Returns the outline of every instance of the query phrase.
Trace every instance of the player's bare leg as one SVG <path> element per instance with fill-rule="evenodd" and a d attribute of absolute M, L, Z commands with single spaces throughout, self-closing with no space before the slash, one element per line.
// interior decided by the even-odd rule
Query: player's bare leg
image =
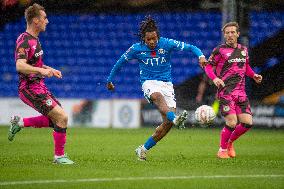
<path fill-rule="evenodd" d="M 166 116 L 162 115 L 163 121 L 163 122 L 160 126 L 159 125 L 156 129 L 153 135 L 152 136 L 156 142 L 160 141 L 171 129 L 173 125 L 173 123 L 168 120 Z M 175 108 L 170 108 L 170 111 L 174 112 L 176 111 Z"/>
<path fill-rule="evenodd" d="M 54 125 L 54 130 L 53 134 L 54 142 L 54 163 L 63 164 L 72 164 L 75 163 L 66 156 L 64 149 L 66 141 L 66 132 L 68 120 L 68 117 L 64 110 L 58 105 L 52 109 L 49 113 L 48 116 L 52 121 Z"/>
<path fill-rule="evenodd" d="M 139 146 L 135 151 L 137 155 L 139 160 L 146 160 L 146 154 L 148 150 L 155 146 L 157 142 L 161 140 L 170 130 L 174 124 L 175 123 L 173 123 L 176 117 L 177 117 L 180 124 L 181 124 L 185 121 L 187 114 L 184 118 L 183 114 L 179 115 L 180 116 L 175 116 L 175 108 L 169 108 L 162 94 L 157 92 L 151 95 L 151 99 L 155 105 L 156 105 L 160 112 L 163 119 L 163 123 L 159 126 L 156 129 L 152 136 L 146 141 L 144 145 Z"/>
<path fill-rule="evenodd" d="M 156 92 L 151 95 L 151 99 L 156 106 L 159 110 L 161 114 L 164 121 L 164 123 L 169 122 L 174 123 L 172 124 L 166 124 L 169 125 L 171 128 L 174 124 L 175 125 L 179 128 L 183 128 L 184 127 L 184 123 L 187 118 L 188 114 L 187 111 L 184 110 L 180 115 L 176 116 L 175 113 L 175 109 L 173 108 L 169 108 L 166 102 L 166 101 L 161 93 Z"/>
<path fill-rule="evenodd" d="M 251 114 L 243 113 L 238 115 L 237 115 L 239 122 L 250 125 L 254 124 L 253 123 L 252 115 Z"/>
<path fill-rule="evenodd" d="M 146 141 L 144 145 L 140 145 L 135 151 L 138 157 L 138 160 L 142 160 L 142 161 L 146 160 L 146 154 L 148 150 L 155 146 L 157 142 L 163 138 L 168 132 L 171 128 L 173 124 L 168 120 L 166 115 L 170 110 L 170 109 L 167 105 L 165 100 L 161 93 L 154 93 L 151 95 L 151 99 L 155 105 L 156 105 L 160 112 L 163 119 L 163 123 L 159 126 L 156 129 L 153 135 Z"/>

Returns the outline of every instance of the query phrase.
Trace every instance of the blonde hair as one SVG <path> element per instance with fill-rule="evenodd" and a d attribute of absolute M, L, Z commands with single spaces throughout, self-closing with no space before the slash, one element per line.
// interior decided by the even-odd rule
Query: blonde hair
<path fill-rule="evenodd" d="M 36 3 L 34 3 L 34 4 L 28 7 L 25 11 L 25 18 L 27 23 L 30 24 L 32 23 L 33 18 L 41 16 L 40 15 L 40 10 L 45 11 L 44 7 L 43 7 L 40 5 Z"/>

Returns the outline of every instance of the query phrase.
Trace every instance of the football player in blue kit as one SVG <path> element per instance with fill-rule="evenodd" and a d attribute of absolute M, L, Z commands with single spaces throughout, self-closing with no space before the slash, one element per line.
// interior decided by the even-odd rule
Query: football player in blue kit
<path fill-rule="evenodd" d="M 139 63 L 140 73 L 140 79 L 145 98 L 151 103 L 155 104 L 161 114 L 163 119 L 163 123 L 157 127 L 152 136 L 146 141 L 144 145 L 140 145 L 135 151 L 139 160 L 146 160 L 146 152 L 149 150 L 169 132 L 173 125 L 182 128 L 188 114 L 185 110 L 179 115 L 175 115 L 176 107 L 176 103 L 171 74 L 171 62 L 170 58 L 173 51 L 192 51 L 199 59 L 199 63 L 202 64 L 207 61 L 200 49 L 187 43 L 178 41 L 171 39 L 160 37 L 159 31 L 155 21 L 150 15 L 141 22 L 140 27 L 139 35 L 141 42 L 133 44 L 120 58 L 113 67 L 107 81 L 107 88 L 113 91 L 115 87 L 112 81 L 115 75 L 121 67 L 131 59 L 137 59 Z"/>

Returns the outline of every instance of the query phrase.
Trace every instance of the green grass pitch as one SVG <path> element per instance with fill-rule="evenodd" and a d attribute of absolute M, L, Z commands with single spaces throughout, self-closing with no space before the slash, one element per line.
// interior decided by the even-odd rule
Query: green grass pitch
<path fill-rule="evenodd" d="M 68 128 L 66 152 L 71 159 L 75 161 L 76 165 L 56 165 L 52 163 L 53 153 L 52 129 L 39 129 L 27 128 L 18 133 L 13 143 L 7 140 L 8 127 L 0 127 L 0 188 L 42 188 L 69 188 L 93 188 L 134 189 L 143 188 L 147 189 L 178 188 L 182 189 L 193 188 L 214 188 L 218 189 L 225 188 L 243 189 L 258 188 L 276 189 L 284 188 L 284 130 L 253 129 L 240 138 L 235 144 L 237 158 L 224 160 L 217 159 L 216 154 L 218 147 L 220 129 L 208 128 L 195 128 L 180 130 L 174 129 L 148 153 L 146 162 L 138 161 L 134 152 L 135 148 L 144 142 L 153 132 L 155 128 L 131 129 L 103 129 L 81 128 Z"/>

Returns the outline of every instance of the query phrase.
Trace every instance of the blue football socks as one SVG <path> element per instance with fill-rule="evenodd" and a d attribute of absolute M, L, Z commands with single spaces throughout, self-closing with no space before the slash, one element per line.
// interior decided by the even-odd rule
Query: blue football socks
<path fill-rule="evenodd" d="M 156 143 L 152 136 L 145 142 L 144 147 L 148 150 L 154 146 L 156 145 Z"/>
<path fill-rule="evenodd" d="M 176 116 L 174 112 L 170 111 L 168 112 L 167 112 L 166 116 L 168 120 L 172 122 L 175 118 Z"/>

